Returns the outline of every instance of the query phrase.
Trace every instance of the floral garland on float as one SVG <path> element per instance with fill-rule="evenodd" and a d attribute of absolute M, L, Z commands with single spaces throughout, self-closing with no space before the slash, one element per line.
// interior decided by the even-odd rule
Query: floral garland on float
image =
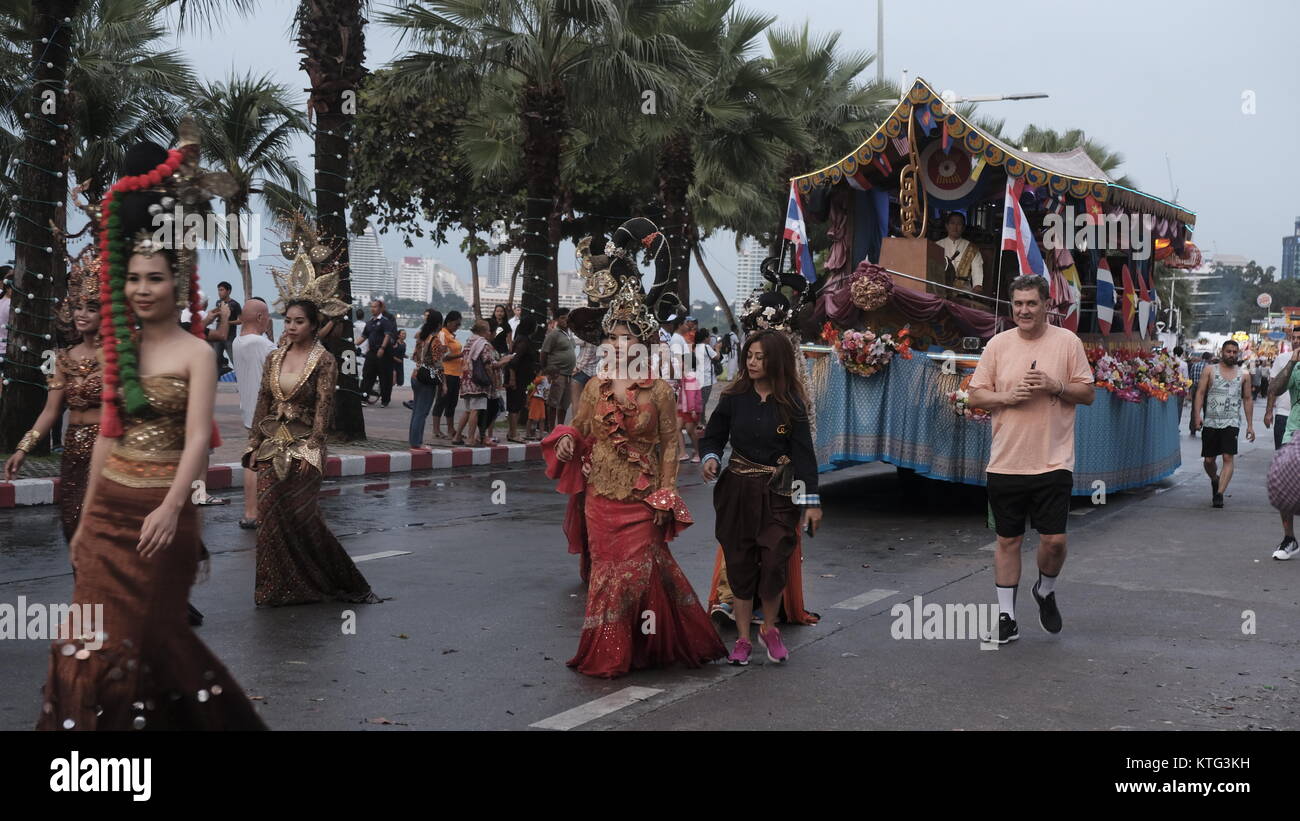
<path fill-rule="evenodd" d="M 896 338 L 888 333 L 879 334 L 869 329 L 839 331 L 828 322 L 822 328 L 822 338 L 833 347 L 841 363 L 847 371 L 865 377 L 873 376 L 886 368 L 896 353 L 907 360 L 911 358 L 909 331 L 907 325 L 899 330 Z"/>
<path fill-rule="evenodd" d="M 1186 397 L 1191 386 L 1191 380 L 1180 376 L 1174 356 L 1162 350 L 1154 352 L 1144 351 L 1133 352 L 1119 350 L 1110 352 L 1095 346 L 1086 350 L 1088 359 L 1093 368 L 1095 387 L 1104 388 L 1121 400 L 1136 403 L 1141 402 L 1144 397 L 1153 397 L 1163 402 L 1172 397 Z"/>
<path fill-rule="evenodd" d="M 991 414 L 986 410 L 971 406 L 969 384 L 973 374 L 968 374 L 962 380 L 958 389 L 952 391 L 948 391 L 945 395 L 948 401 L 952 406 L 955 413 L 958 417 L 978 422 L 986 422 L 991 420 Z"/>

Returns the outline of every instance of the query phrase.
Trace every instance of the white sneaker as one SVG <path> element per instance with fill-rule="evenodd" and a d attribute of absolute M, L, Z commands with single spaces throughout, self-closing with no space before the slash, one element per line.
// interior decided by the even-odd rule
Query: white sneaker
<path fill-rule="evenodd" d="M 1272 554 L 1272 558 L 1276 560 L 1288 560 L 1300 555 L 1300 544 L 1293 538 L 1289 538 L 1284 540 L 1277 550 Z"/>

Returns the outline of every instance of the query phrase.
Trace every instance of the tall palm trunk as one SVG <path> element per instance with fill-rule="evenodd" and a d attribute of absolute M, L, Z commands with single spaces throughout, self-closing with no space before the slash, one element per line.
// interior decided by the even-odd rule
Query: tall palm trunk
<path fill-rule="evenodd" d="M 31 118 L 24 120 L 23 164 L 18 169 L 20 200 L 16 202 L 14 288 L 4 371 L 8 384 L 0 388 L 0 451 L 12 451 L 43 409 L 46 399 L 45 378 L 40 368 L 45 350 L 54 348 L 55 330 L 53 312 L 54 283 L 66 281 L 66 260 L 62 240 L 51 234 L 50 225 L 62 225 L 61 204 L 67 199 L 66 179 L 69 166 L 71 109 L 65 96 L 53 95 L 54 110 L 49 112 L 45 90 L 63 88 L 72 47 L 72 29 L 61 22 L 77 13 L 78 0 L 49 0 L 33 4 L 35 36 L 32 43 L 33 74 L 28 103 Z M 45 169 L 62 170 L 58 176 Z"/>
<path fill-rule="evenodd" d="M 352 296 L 345 215 L 346 191 L 350 168 L 349 134 L 353 123 L 356 100 L 366 73 L 364 66 L 364 19 L 361 14 L 362 0 L 303 0 L 297 10 L 298 44 L 303 57 L 299 65 L 308 73 L 311 83 L 308 109 L 317 117 L 314 142 L 317 227 L 323 242 L 339 248 L 338 263 L 341 269 L 339 299 L 351 305 Z M 347 441 L 365 439 L 366 433 L 360 397 L 358 368 L 344 368 L 343 354 L 353 349 L 350 322 L 338 322 L 330 339 L 322 341 L 339 362 L 333 431 Z"/>
<path fill-rule="evenodd" d="M 245 204 L 235 201 L 227 200 L 223 202 L 230 232 L 230 247 L 241 275 L 245 304 L 253 296 L 251 267 L 239 221 L 245 209 Z"/>
<path fill-rule="evenodd" d="M 559 157 L 566 125 L 564 114 L 564 89 L 557 84 L 547 88 L 529 87 L 522 92 L 522 123 L 524 134 L 523 148 L 527 196 L 524 221 L 524 280 L 521 304 L 524 314 L 533 316 L 540 325 L 545 325 L 548 304 L 552 301 L 554 286 L 551 262 L 550 222 L 560 178 Z"/>
<path fill-rule="evenodd" d="M 516 261 L 512 270 L 508 304 L 513 309 L 515 302 L 516 284 L 519 272 L 522 266 L 524 258 L 522 255 Z"/>
<path fill-rule="evenodd" d="M 729 303 L 723 295 L 704 262 L 700 250 L 698 235 L 691 244 L 691 249 L 701 272 L 727 318 L 728 326 L 738 326 Z"/>
<path fill-rule="evenodd" d="M 667 264 L 669 268 L 664 290 L 676 293 L 687 310 L 691 303 L 690 297 L 688 225 L 690 221 L 686 198 L 694 175 L 694 158 L 691 143 L 691 135 L 683 131 L 675 134 L 664 143 L 658 161 L 659 195 L 663 213 L 663 230 L 670 253 Z M 653 294 L 650 299 L 657 302 L 658 294 Z"/>
<path fill-rule="evenodd" d="M 472 290 L 472 307 L 475 318 L 482 318 L 480 290 L 480 282 L 478 266 L 478 256 L 470 253 L 467 257 L 471 268 Z"/>

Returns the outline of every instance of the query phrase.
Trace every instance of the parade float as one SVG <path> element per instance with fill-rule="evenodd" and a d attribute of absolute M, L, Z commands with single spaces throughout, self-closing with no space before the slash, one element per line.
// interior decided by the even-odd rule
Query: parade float
<path fill-rule="evenodd" d="M 831 165 L 791 179 L 784 260 L 814 283 L 800 322 L 809 386 L 815 399 L 815 443 L 821 472 L 878 460 L 935 479 L 983 486 L 992 433 L 988 414 L 970 406 L 967 385 L 985 343 L 1008 327 L 1008 284 L 1023 272 L 1040 274 L 1050 282 L 1049 320 L 1081 336 L 1097 381 L 1096 402 L 1077 410 L 1074 494 L 1093 494 L 1099 479 L 1110 492 L 1146 485 L 1168 476 L 1180 466 L 1179 401 L 1187 389 L 1170 354 L 1161 349 L 1156 261 L 1167 267 L 1195 267 L 1200 256 L 1190 238 L 1196 215 L 1180 206 L 1116 183 L 1081 148 L 1062 153 L 1036 153 L 1012 147 L 953 110 L 924 80 L 919 78 L 885 121 L 854 152 Z M 820 270 L 813 272 L 807 225 L 823 223 L 831 245 Z M 947 229 L 944 218 L 955 212 L 963 219 Z"/>

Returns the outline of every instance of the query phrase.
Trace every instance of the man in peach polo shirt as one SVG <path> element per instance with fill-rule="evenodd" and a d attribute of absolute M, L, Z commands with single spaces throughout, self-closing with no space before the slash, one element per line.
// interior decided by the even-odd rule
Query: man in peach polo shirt
<path fill-rule="evenodd" d="M 1012 314 L 1017 327 L 994 336 L 986 346 L 970 384 L 972 405 L 992 412 L 993 439 L 987 471 L 987 491 L 997 533 L 995 576 L 1000 613 L 998 644 L 1004 644 L 1019 637 L 1014 611 L 1021 570 L 1021 552 L 1027 516 L 1040 537 L 1037 558 L 1039 577 L 1032 591 L 1039 608 L 1040 624 L 1049 633 L 1059 633 L 1062 623 L 1054 592 L 1056 580 L 1066 558 L 1066 527 L 1073 481 L 1075 405 L 1092 403 L 1094 396 L 1092 369 L 1077 335 L 1047 323 L 1048 284 L 1042 277 L 1020 276 L 1011 283 Z"/>

